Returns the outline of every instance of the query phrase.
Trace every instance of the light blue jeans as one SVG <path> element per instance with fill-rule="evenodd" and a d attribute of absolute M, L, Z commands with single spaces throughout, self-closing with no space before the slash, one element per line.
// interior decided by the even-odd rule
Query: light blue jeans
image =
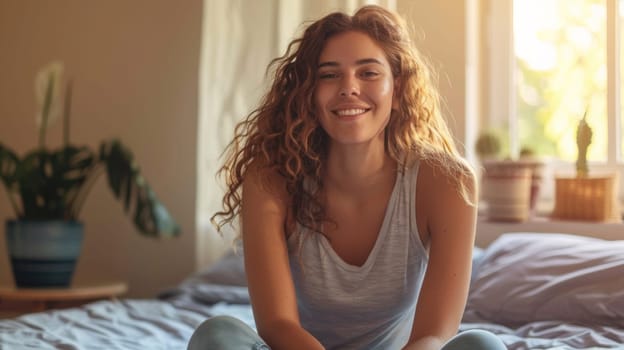
<path fill-rule="evenodd" d="M 209 319 L 201 324 L 195 331 L 190 340 L 188 346 L 188 350 L 271 350 L 253 329 L 238 319 L 228 316 L 218 316 Z M 468 330 L 458 334 L 446 343 L 441 350 L 507 350 L 504 344 L 495 334 L 481 330 Z"/>

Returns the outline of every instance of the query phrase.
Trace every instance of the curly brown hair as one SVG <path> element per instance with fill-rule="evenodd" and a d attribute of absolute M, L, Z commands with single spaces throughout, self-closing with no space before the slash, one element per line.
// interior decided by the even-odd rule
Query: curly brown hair
<path fill-rule="evenodd" d="M 212 219 L 218 229 L 238 216 L 242 203 L 242 184 L 251 165 L 278 175 L 283 179 L 289 199 L 288 208 L 290 217 L 300 224 L 313 229 L 327 217 L 320 196 L 323 185 L 322 177 L 328 148 L 328 137 L 316 116 L 314 97 L 319 57 L 327 41 L 335 35 L 349 31 L 362 32 L 372 38 L 385 52 L 393 75 L 399 81 L 395 91 L 399 108 L 394 109 L 385 131 L 386 150 L 402 169 L 416 159 L 426 160 L 445 173 L 455 184 L 465 200 L 472 205 L 469 186 L 466 180 L 472 176 L 472 170 L 460 156 L 440 111 L 440 98 L 430 75 L 431 70 L 411 41 L 405 21 L 398 15 L 379 6 L 372 5 L 361 8 L 352 16 L 336 11 L 310 24 L 301 37 L 292 41 L 284 55 L 271 61 L 268 71 L 273 68 L 274 76 L 272 86 L 257 108 L 236 126 L 234 138 L 226 149 L 227 159 L 218 173 L 226 178 L 227 189 L 222 202 L 224 210 L 216 213 Z"/>

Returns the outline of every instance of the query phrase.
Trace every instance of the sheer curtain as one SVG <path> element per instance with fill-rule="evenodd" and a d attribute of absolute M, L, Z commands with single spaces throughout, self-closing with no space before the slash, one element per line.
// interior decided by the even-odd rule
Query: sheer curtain
<path fill-rule="evenodd" d="M 366 1 L 362 0 L 204 0 L 202 51 L 200 65 L 200 91 L 197 170 L 198 174 L 197 215 L 197 267 L 205 266 L 216 259 L 229 245 L 234 229 L 223 239 L 217 235 L 209 220 L 212 214 L 220 208 L 223 188 L 217 180 L 215 174 L 223 160 L 220 156 L 233 134 L 234 126 L 255 107 L 269 83 L 264 74 L 270 60 L 282 54 L 290 41 L 303 29 L 302 22 L 315 19 L 329 12 L 340 10 L 350 13 L 361 6 L 368 4 L 378 4 L 391 9 L 396 9 L 396 0 Z"/>

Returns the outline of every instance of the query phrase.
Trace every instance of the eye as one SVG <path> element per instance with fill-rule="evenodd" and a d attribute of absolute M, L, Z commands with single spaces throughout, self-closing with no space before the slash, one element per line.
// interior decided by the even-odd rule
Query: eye
<path fill-rule="evenodd" d="M 361 73 L 361 76 L 367 79 L 372 79 L 377 77 L 381 74 L 379 72 L 372 70 L 366 70 Z"/>
<path fill-rule="evenodd" d="M 319 79 L 323 79 L 323 80 L 336 78 L 339 75 L 333 72 L 321 72 L 318 74 L 319 78 Z"/>

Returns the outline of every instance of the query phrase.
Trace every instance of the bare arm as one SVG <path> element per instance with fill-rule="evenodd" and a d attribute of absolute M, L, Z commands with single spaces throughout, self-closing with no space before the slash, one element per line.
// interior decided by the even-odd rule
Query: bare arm
<path fill-rule="evenodd" d="M 457 189 L 449 180 L 438 171 L 434 172 L 431 166 L 423 163 L 419 177 L 417 203 L 424 203 L 419 210 L 424 210 L 424 223 L 419 222 L 419 230 L 427 229 L 429 239 L 429 262 L 417 305 L 413 328 L 406 350 L 437 350 L 449 339 L 456 334 L 465 308 L 470 278 L 472 249 L 475 237 L 476 213 L 477 208 L 466 203 Z M 476 202 L 476 183 L 473 175 L 467 181 L 472 202 Z"/>
<path fill-rule="evenodd" d="M 242 234 L 244 247 L 245 263 L 253 312 L 259 334 L 273 350 L 288 349 L 308 349 L 312 350 L 323 349 L 322 345 L 300 325 L 295 293 L 289 265 L 284 225 L 286 218 L 286 194 L 277 175 L 270 179 L 268 184 L 261 183 L 258 174 L 250 171 L 243 185 L 242 226 Z"/>

